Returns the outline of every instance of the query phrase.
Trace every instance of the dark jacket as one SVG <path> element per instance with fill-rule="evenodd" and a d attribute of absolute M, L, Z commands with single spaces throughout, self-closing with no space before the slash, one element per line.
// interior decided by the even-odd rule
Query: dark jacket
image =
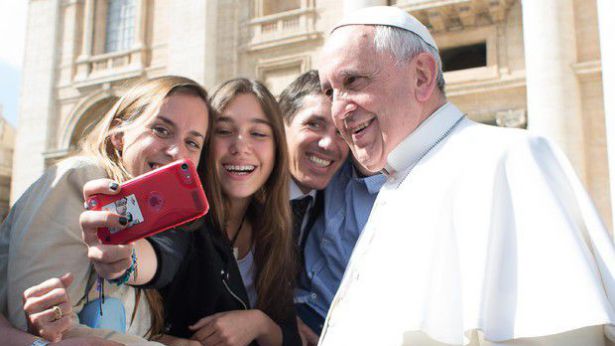
<path fill-rule="evenodd" d="M 216 229 L 206 221 L 199 229 L 193 232 L 185 232 L 181 235 L 169 233 L 166 239 L 162 236 L 150 239 L 159 260 L 158 272 L 150 284 L 159 287 L 164 299 L 165 319 L 168 334 L 179 337 L 188 338 L 194 333 L 187 328 L 202 318 L 220 312 L 249 309 L 249 302 L 241 276 L 229 242 L 222 232 Z M 275 320 L 282 330 L 283 336 L 283 345 L 300 345 L 293 302 L 279 302 L 285 304 L 292 309 L 290 314 L 282 320 Z M 170 246 L 169 237 L 174 237 L 174 246 Z M 183 257 L 180 252 L 186 253 Z"/>

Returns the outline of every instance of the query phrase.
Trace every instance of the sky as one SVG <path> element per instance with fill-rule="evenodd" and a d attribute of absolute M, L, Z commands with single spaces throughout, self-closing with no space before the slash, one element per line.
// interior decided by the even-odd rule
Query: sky
<path fill-rule="evenodd" d="M 2 105 L 2 115 L 9 123 L 15 127 L 17 126 L 22 65 L 24 52 L 27 6 L 28 0 L 0 0 L 0 105 Z"/>

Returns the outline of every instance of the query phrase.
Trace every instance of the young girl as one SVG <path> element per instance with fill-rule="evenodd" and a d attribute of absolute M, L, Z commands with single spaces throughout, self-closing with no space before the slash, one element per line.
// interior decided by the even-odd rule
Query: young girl
<path fill-rule="evenodd" d="M 208 150 L 207 188 L 212 208 L 206 226 L 198 232 L 173 282 L 165 291 L 165 305 L 170 334 L 197 339 L 206 344 L 247 345 L 254 341 L 262 345 L 299 344 L 292 298 L 292 285 L 294 269 L 288 196 L 288 160 L 282 119 L 275 99 L 263 85 L 253 80 L 235 79 L 224 83 L 212 96 L 212 106 L 217 112 Z"/>
<path fill-rule="evenodd" d="M 147 172 L 160 165 L 184 158 L 198 163 L 209 125 L 207 93 L 194 81 L 181 77 L 167 76 L 144 82 L 131 89 L 117 102 L 85 140 L 81 154 L 52 167 L 21 196 L 3 224 L 0 233 L 0 310 L 15 327 L 26 330 L 26 322 L 22 308 L 22 296 L 25 289 L 53 276 L 57 277 L 66 272 L 74 274 L 74 283 L 66 288 L 70 301 L 58 304 L 46 318 L 58 325 L 60 320 L 78 321 L 76 314 L 81 311 L 87 298 L 96 299 L 99 293 L 91 283 L 94 276 L 88 258 L 100 254 L 101 245 L 92 246 L 92 238 L 83 240 L 80 224 L 83 208 L 82 188 L 85 182 L 105 176 L 119 182 Z M 127 344 L 145 342 L 142 338 L 161 324 L 162 316 L 151 312 L 158 311 L 155 296 L 151 293 L 139 294 L 139 290 L 129 286 L 106 285 L 105 296 L 117 298 L 125 312 L 123 318 L 126 334 L 92 330 L 82 326 L 73 326 L 65 336 L 98 335 Z M 133 253 L 133 245 L 114 247 L 115 257 Z M 124 221 L 117 215 L 103 214 L 108 221 L 117 226 Z M 118 189 L 115 182 L 107 188 Z M 108 278 L 120 276 L 110 272 Z"/>
<path fill-rule="evenodd" d="M 139 260 L 140 279 L 128 282 L 161 288 L 164 297 L 167 335 L 160 339 L 164 343 L 187 344 L 189 338 L 207 344 L 247 345 L 253 343 L 261 345 L 300 345 L 292 299 L 293 281 L 295 270 L 290 228 L 290 213 L 288 199 L 288 161 L 283 123 L 275 99 L 261 83 L 246 79 L 234 79 L 223 84 L 214 94 L 211 101 L 216 114 L 213 133 L 208 141 L 206 164 L 200 166 L 205 169 L 205 185 L 211 208 L 200 229 L 187 234 L 190 239 L 168 238 L 166 232 L 138 243 L 145 243 L 156 256 L 148 261 Z M 92 182 L 85 190 L 86 197 L 94 193 L 113 193 L 102 182 Z M 86 239 L 95 234 L 96 228 L 106 223 L 86 223 L 82 224 Z M 102 266 L 110 266 L 110 260 L 90 257 Z"/>

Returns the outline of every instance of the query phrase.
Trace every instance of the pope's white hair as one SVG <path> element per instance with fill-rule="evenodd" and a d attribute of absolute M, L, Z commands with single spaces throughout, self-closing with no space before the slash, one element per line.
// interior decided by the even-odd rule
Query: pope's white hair
<path fill-rule="evenodd" d="M 437 73 L 436 80 L 438 88 L 444 96 L 445 81 L 443 75 L 441 59 L 438 50 L 428 44 L 417 35 L 409 31 L 394 27 L 380 25 L 376 25 L 374 35 L 374 43 L 376 51 L 383 53 L 391 53 L 395 59 L 397 64 L 401 64 L 403 62 L 407 62 L 419 54 L 425 52 L 431 54 L 435 59 L 437 67 Z"/>

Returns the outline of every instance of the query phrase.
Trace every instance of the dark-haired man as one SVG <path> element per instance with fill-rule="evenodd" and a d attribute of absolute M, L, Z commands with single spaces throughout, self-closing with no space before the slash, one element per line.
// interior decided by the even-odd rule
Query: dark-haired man
<path fill-rule="evenodd" d="M 290 84 L 280 95 L 279 102 L 285 125 L 289 157 L 290 172 L 292 177 L 290 185 L 290 197 L 293 208 L 293 230 L 297 239 L 297 243 L 302 247 L 305 242 L 306 231 L 314 220 L 315 213 L 320 208 L 314 208 L 318 191 L 324 189 L 345 160 L 348 154 L 348 146 L 338 134 L 331 117 L 331 102 L 321 91 L 319 79 L 317 72 L 312 70 L 301 75 Z"/>
<path fill-rule="evenodd" d="M 313 151 L 309 149 L 319 133 L 328 132 L 335 133 L 330 115 L 331 104 L 321 91 L 318 75 L 316 71 L 308 71 L 296 79 L 281 95 L 280 102 L 282 112 L 286 118 L 287 134 L 291 159 L 291 173 L 293 177 L 293 185 L 308 187 L 319 190 L 326 189 L 317 194 L 318 200 L 309 221 L 303 220 L 306 227 L 299 233 L 302 271 L 298 281 L 298 289 L 295 297 L 297 312 L 300 318 L 299 327 L 301 334 L 309 344 L 316 344 L 323 326 L 325 316 L 341 280 L 352 250 L 367 220 L 377 194 L 385 179 L 382 174 L 375 174 L 366 170 L 351 157 L 343 162 L 331 163 L 327 171 L 315 171 L 312 162 L 319 163 L 319 158 L 309 158 Z M 345 145 L 336 134 L 336 146 Z M 294 199 L 293 208 L 296 212 L 298 203 Z"/>

